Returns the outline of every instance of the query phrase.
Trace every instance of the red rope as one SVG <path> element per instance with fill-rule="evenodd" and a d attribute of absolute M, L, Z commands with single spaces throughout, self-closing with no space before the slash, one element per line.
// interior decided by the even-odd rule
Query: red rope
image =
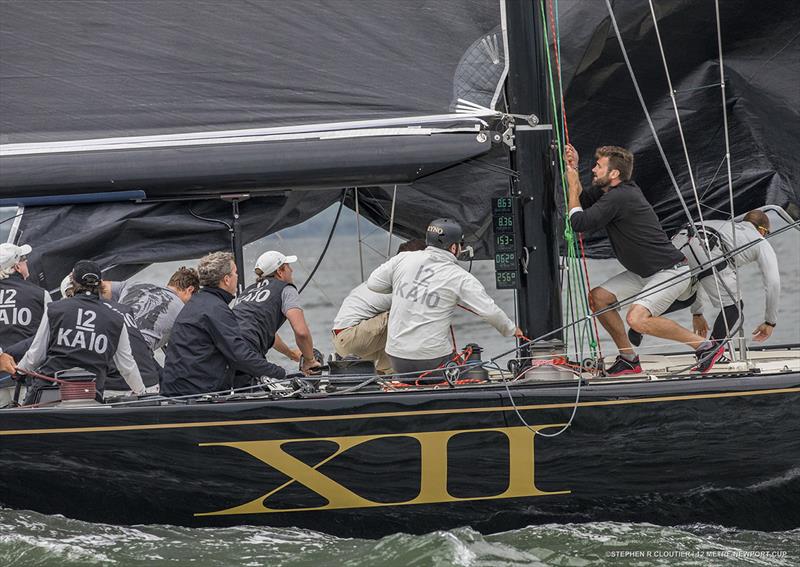
<path fill-rule="evenodd" d="M 563 120 L 565 142 L 569 145 L 569 135 L 563 95 L 563 89 L 561 83 L 561 71 L 557 36 L 556 29 L 554 10 L 553 6 L 554 4 L 553 0 L 549 0 L 548 3 L 551 34 L 553 39 L 553 47 L 555 64 L 559 83 L 559 99 L 561 104 L 561 108 Z"/>
<path fill-rule="evenodd" d="M 587 290 L 591 291 L 591 286 L 588 273 L 588 267 L 584 250 L 584 246 L 583 242 L 582 233 L 578 234 L 581 253 L 581 257 L 584 267 L 584 273 L 586 281 Z M 593 322 L 597 343 L 597 347 L 600 358 L 603 358 L 599 337 L 599 330 L 597 321 L 597 317 L 593 317 Z M 591 309 L 590 299 L 587 291 L 587 303 L 589 303 Z"/>
<path fill-rule="evenodd" d="M 96 395 L 96 384 L 94 380 L 86 381 L 68 381 L 48 376 L 29 370 L 18 367 L 18 371 L 31 377 L 59 385 L 60 393 L 62 401 L 90 399 L 94 399 Z"/>
<path fill-rule="evenodd" d="M 570 143 L 569 138 L 568 125 L 563 94 L 563 87 L 561 84 L 561 71 L 559 53 L 554 10 L 554 0 L 548 0 L 550 26 L 553 43 L 555 64 L 559 83 L 559 98 L 561 105 L 561 112 L 563 119 L 564 136 L 566 145 Z M 588 272 L 588 266 L 586 260 L 584 247 L 582 233 L 578 233 L 578 237 L 580 248 L 581 258 L 584 268 L 584 273 L 587 289 L 587 304 L 589 300 L 588 292 L 591 288 Z M 602 352 L 599 341 L 599 330 L 596 317 L 593 322 L 598 351 L 602 358 Z"/>

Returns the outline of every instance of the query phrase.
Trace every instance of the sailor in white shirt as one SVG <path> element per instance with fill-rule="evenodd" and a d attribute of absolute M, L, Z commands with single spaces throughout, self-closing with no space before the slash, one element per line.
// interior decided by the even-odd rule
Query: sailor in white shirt
<path fill-rule="evenodd" d="M 361 359 L 375 362 L 379 374 L 393 374 L 391 362 L 385 351 L 387 336 L 387 327 L 392 298 L 392 294 L 371 292 L 365 281 L 353 289 L 343 302 L 333 324 L 333 343 L 336 353 L 343 357 L 354 355 Z M 423 250 L 426 245 L 422 239 L 414 239 L 399 245 L 398 253 Z"/>
<path fill-rule="evenodd" d="M 698 290 L 697 298 L 691 307 L 694 331 L 703 336 L 708 335 L 708 324 L 703 315 L 702 291 L 707 295 L 716 309 L 720 309 L 720 296 L 723 310 L 717 317 L 711 335 L 712 339 L 721 340 L 727 336 L 728 330 L 736 327 L 741 311 L 736 302 L 737 284 L 736 273 L 731 262 L 722 256 L 734 249 L 733 227 L 730 221 L 710 220 L 697 227 L 701 237 L 705 235 L 710 251 L 710 258 L 720 258 L 718 262 L 708 265 L 709 254 L 699 238 L 689 238 L 685 230 L 680 232 L 673 238 L 673 242 L 686 256 L 692 269 L 702 265 L 707 267 L 696 276 L 702 290 Z M 742 220 L 733 224 L 735 228 L 735 248 L 738 249 L 750 243 L 758 242 L 731 256 L 737 268 L 753 263 L 757 264 L 760 270 L 765 289 L 766 301 L 764 320 L 753 332 L 754 340 L 760 342 L 768 339 L 776 325 L 780 292 L 780 275 L 777 257 L 772 247 L 764 238 L 769 232 L 769 219 L 763 211 L 757 209 L 747 213 Z"/>
<path fill-rule="evenodd" d="M 380 293 L 392 293 L 392 305 L 389 316 L 386 349 L 395 371 L 402 374 L 436 369 L 450 360 L 454 352 L 450 329 L 454 311 L 458 303 L 472 311 L 496 328 L 502 335 L 522 337 L 522 332 L 495 303 L 478 280 L 458 264 L 456 257 L 462 250 L 463 232 L 459 224 L 452 219 L 436 219 L 428 226 L 426 238 L 427 247 L 421 251 L 400 253 L 374 270 L 367 281 L 368 289 Z"/>

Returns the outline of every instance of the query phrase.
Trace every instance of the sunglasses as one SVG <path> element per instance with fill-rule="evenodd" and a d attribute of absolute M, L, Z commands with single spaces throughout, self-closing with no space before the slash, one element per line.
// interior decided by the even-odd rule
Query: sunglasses
<path fill-rule="evenodd" d="M 761 231 L 763 231 L 761 235 L 766 236 L 770 234 L 770 230 L 768 228 L 759 225 L 757 228 Z"/>

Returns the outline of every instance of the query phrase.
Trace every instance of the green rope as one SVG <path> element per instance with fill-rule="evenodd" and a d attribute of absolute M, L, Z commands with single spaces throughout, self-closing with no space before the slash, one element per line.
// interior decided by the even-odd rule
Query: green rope
<path fill-rule="evenodd" d="M 566 292 L 567 313 L 572 316 L 573 321 L 577 320 L 579 316 L 583 319 L 589 312 L 583 267 L 580 261 L 577 240 L 568 218 L 568 201 L 565 164 L 563 156 L 564 152 L 564 146 L 562 138 L 565 126 L 559 119 L 554 121 L 554 136 L 558 152 L 559 172 L 564 201 L 565 215 L 564 238 L 566 246 L 567 266 L 568 275 Z M 577 325 L 581 338 L 580 342 L 576 339 L 576 353 L 580 351 L 580 357 L 583 358 L 583 348 L 588 333 L 590 353 L 596 357 L 598 353 L 598 344 L 591 324 L 587 318 L 585 323 Z M 550 48 L 545 28 L 542 34 L 544 44 L 549 80 L 548 84 L 554 116 L 562 117 L 563 113 L 558 112 L 558 106 L 556 102 L 555 82 L 552 67 L 550 53 Z M 544 0 L 540 0 L 540 6 L 543 28 L 547 22 Z M 556 48 L 560 48 L 560 39 L 557 31 Z M 575 310 L 583 311 L 580 315 Z M 568 340 L 566 346 L 568 352 Z"/>

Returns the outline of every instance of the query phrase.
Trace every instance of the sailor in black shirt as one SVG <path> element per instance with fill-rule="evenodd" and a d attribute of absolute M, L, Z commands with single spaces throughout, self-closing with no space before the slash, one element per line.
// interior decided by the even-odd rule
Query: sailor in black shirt
<path fill-rule="evenodd" d="M 175 322 L 166 352 L 166 358 L 161 381 L 161 394 L 168 396 L 178 396 L 211 393 L 231 388 L 234 371 L 251 376 L 265 376 L 278 379 L 285 379 L 285 370 L 269 363 L 243 339 L 235 316 L 229 307 L 229 303 L 234 299 L 238 277 L 232 254 L 225 252 L 214 252 L 201 259 L 197 267 L 201 290 L 193 296 L 181 311 Z"/>
<path fill-rule="evenodd" d="M 160 381 L 161 367 L 155 359 L 151 344 L 145 337 L 139 326 L 135 309 L 128 305 L 105 298 L 104 288 L 108 288 L 108 284 L 117 283 L 104 280 L 100 283 L 99 294 L 104 305 L 122 317 L 128 331 L 132 353 L 140 372 L 142 380 L 146 387 L 148 392 L 157 392 Z M 124 391 L 128 389 L 124 379 L 116 369 L 106 378 L 106 389 L 113 391 Z M 74 293 L 74 284 L 71 272 L 61 283 L 61 293 L 64 298 L 72 297 Z M 187 292 L 189 296 L 192 292 Z"/>
<path fill-rule="evenodd" d="M 321 364 L 314 358 L 312 337 L 304 316 L 297 290 L 293 282 L 293 271 L 290 265 L 298 260 L 296 256 L 287 256 L 277 251 L 267 251 L 258 258 L 254 270 L 258 280 L 242 292 L 241 296 L 237 298 L 233 310 L 244 338 L 254 350 L 264 355 L 281 340 L 276 332 L 288 318 L 294 333 L 296 342 L 302 355 L 303 366 L 301 370 L 308 375 Z M 288 355 L 286 347 L 282 346 L 276 350 Z"/>
<path fill-rule="evenodd" d="M 41 320 L 46 306 L 51 300 L 47 292 L 28 280 L 29 275 L 26 256 L 31 252 L 31 247 L 27 245 L 18 246 L 10 243 L 0 244 L 0 346 L 8 352 L 16 352 L 14 345 L 34 336 Z"/>
<path fill-rule="evenodd" d="M 83 260 L 77 263 L 73 271 L 73 280 L 75 284 L 75 295 L 48 305 L 30 348 L 17 366 L 22 369 L 35 371 L 52 377 L 56 372 L 76 367 L 81 368 L 96 375 L 96 387 L 99 394 L 103 392 L 106 378 L 116 367 L 134 393 L 143 394 L 145 388 L 131 350 L 129 335 L 122 317 L 107 307 L 99 296 L 100 268 L 93 262 Z M 36 390 L 47 382 L 35 378 L 26 397 L 26 404 L 35 398 Z"/>
<path fill-rule="evenodd" d="M 713 343 L 661 315 L 688 290 L 690 283 L 687 259 L 671 242 L 662 228 L 655 212 L 639 188 L 631 179 L 633 168 L 633 155 L 626 149 L 614 146 L 604 146 L 597 149 L 591 189 L 583 192 L 579 178 L 577 151 L 568 144 L 566 154 L 569 194 L 569 217 L 573 230 L 580 232 L 605 229 L 616 256 L 626 270 L 591 290 L 590 301 L 593 310 L 598 311 L 618 302 L 634 298 L 626 317 L 627 323 L 637 332 L 685 343 L 695 349 L 699 361 L 696 369 L 705 374 L 724 352 L 724 347 Z M 642 373 L 640 363 L 628 338 L 624 324 L 617 310 L 611 310 L 597 317 L 619 348 L 620 355 L 607 373 L 612 376 Z"/>

